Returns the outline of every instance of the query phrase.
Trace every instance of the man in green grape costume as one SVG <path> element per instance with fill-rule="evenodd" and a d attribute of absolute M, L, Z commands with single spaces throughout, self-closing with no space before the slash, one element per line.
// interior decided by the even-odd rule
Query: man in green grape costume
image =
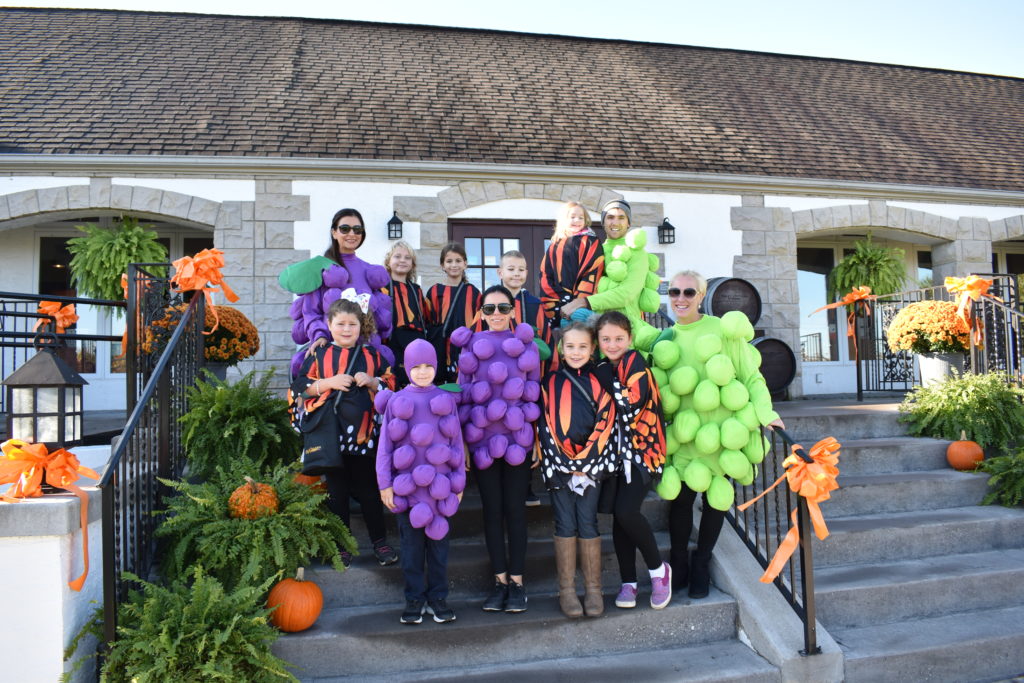
<path fill-rule="evenodd" d="M 656 312 L 660 304 L 658 289 L 660 279 L 657 274 L 658 260 L 656 256 L 645 251 L 647 235 L 642 229 L 631 230 L 631 206 L 624 200 L 611 200 L 602 208 L 602 222 L 607 236 L 603 244 L 604 260 L 604 273 L 597 285 L 597 292 L 586 297 L 586 306 L 592 312 L 620 311 L 628 317 L 633 329 L 634 347 L 646 353 L 659 338 L 660 331 L 643 320 L 643 312 Z M 569 303 L 561 309 L 564 314 L 571 315 L 583 302 L 579 304 Z M 581 309 L 577 316 L 590 317 L 586 309 Z"/>
<path fill-rule="evenodd" d="M 670 339 L 657 341 L 652 352 L 652 371 L 659 386 L 666 421 L 671 423 L 666 430 L 667 461 L 657 491 L 662 498 L 672 501 L 670 512 L 671 559 L 676 590 L 689 584 L 691 598 L 705 597 L 709 590 L 709 564 L 726 512 L 734 504 L 734 489 L 730 479 L 749 486 L 769 444 L 762 434 L 762 426 L 783 424 L 773 409 L 770 394 L 760 370 L 760 353 L 750 342 L 755 334 L 748 317 L 736 310 L 719 317 L 701 314 L 698 309 L 706 291 L 706 281 L 699 274 L 688 271 L 676 275 L 669 284 L 669 303 L 677 319 Z M 705 494 L 696 550 L 687 563 L 687 547 L 692 527 L 693 503 L 698 493 Z"/>

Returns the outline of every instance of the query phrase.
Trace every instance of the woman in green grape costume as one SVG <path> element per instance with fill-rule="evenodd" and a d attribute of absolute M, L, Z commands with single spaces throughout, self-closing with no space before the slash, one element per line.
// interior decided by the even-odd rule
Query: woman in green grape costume
<path fill-rule="evenodd" d="M 770 393 L 760 372 L 760 353 L 749 343 L 755 333 L 746 315 L 736 310 L 719 317 L 701 314 L 698 309 L 706 291 L 706 280 L 696 272 L 687 271 L 677 274 L 669 284 L 669 304 L 678 321 L 672 329 L 672 339 L 657 342 L 652 351 L 653 373 L 660 387 L 665 418 L 672 423 L 666 430 L 668 458 L 657 491 L 661 497 L 671 501 L 669 518 L 672 547 L 670 563 L 674 569 L 674 589 L 690 585 L 689 597 L 702 598 L 709 593 L 709 564 L 726 512 L 734 503 L 734 489 L 730 478 L 745 486 L 751 483 L 769 445 L 762 434 L 762 426 L 784 426 L 772 406 Z M 692 527 L 694 501 L 698 493 L 703 493 L 704 502 L 696 550 L 687 563 L 687 548 Z"/>
<path fill-rule="evenodd" d="M 597 292 L 585 297 L 587 309 L 594 312 L 620 311 L 628 317 L 632 326 L 635 348 L 642 351 L 649 351 L 659 337 L 661 331 L 644 321 L 642 312 L 656 312 L 660 304 L 658 289 L 660 279 L 656 273 L 659 264 L 656 255 L 646 253 L 646 233 L 641 229 L 630 230 L 631 218 L 631 208 L 627 201 L 619 199 L 610 201 L 602 208 L 602 222 L 607 236 L 602 246 L 604 254 L 604 273 L 597 285 Z M 569 304 L 561 310 L 568 317 L 578 306 Z M 589 318 L 585 310 L 582 315 Z"/>

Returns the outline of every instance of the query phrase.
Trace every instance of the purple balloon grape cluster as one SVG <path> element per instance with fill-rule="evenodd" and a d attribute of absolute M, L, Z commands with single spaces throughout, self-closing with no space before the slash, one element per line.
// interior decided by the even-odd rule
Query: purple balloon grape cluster
<path fill-rule="evenodd" d="M 374 405 L 384 415 L 377 460 L 378 480 L 382 485 L 396 472 L 391 482 L 394 493 L 394 513 L 408 512 L 411 525 L 415 528 L 423 528 L 430 539 L 439 540 L 445 537 L 449 530 L 448 518 L 455 514 L 460 503 L 458 495 L 466 488 L 465 461 L 456 395 L 432 386 L 426 387 L 411 386 L 397 393 L 386 390 L 378 393 Z M 382 472 L 386 472 L 386 479 L 381 480 Z"/>
<path fill-rule="evenodd" d="M 451 343 L 462 348 L 459 358 L 459 383 L 463 391 L 459 415 L 464 426 L 463 434 L 477 468 L 486 470 L 496 459 L 503 458 L 512 466 L 524 463 L 535 442 L 533 424 L 540 417 L 539 351 L 533 342 L 534 331 L 528 324 L 518 324 L 514 331 L 497 332 L 489 331 L 473 332 L 464 326 L 451 334 Z"/>

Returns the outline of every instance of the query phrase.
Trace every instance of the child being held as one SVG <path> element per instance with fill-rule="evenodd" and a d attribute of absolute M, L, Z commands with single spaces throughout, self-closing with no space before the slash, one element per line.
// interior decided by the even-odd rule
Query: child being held
<path fill-rule="evenodd" d="M 404 361 L 411 383 L 397 393 L 381 392 L 376 399 L 377 408 L 383 412 L 383 423 L 376 461 L 376 473 L 381 501 L 398 516 L 402 570 L 404 575 L 406 606 L 399 620 L 404 624 L 420 624 L 425 609 L 439 623 L 455 621 L 454 611 L 446 605 L 448 590 L 447 570 L 449 518 L 457 511 L 466 483 L 465 456 L 456 395 L 432 384 L 438 371 L 435 347 L 425 340 L 414 340 L 404 350 Z"/>
<path fill-rule="evenodd" d="M 398 558 L 392 547 L 387 543 L 382 504 L 379 497 L 374 467 L 378 432 L 373 403 L 374 394 L 381 388 L 394 388 L 394 378 L 387 363 L 378 350 L 366 342 L 374 333 L 374 321 L 365 311 L 368 295 L 357 296 L 354 290 L 347 290 L 329 308 L 326 317 L 333 343 L 315 348 L 305 359 L 291 389 L 291 398 L 299 424 L 319 410 L 333 410 L 338 424 L 338 457 L 323 470 L 328 490 L 328 506 L 350 527 L 349 497 L 355 497 L 359 501 L 376 559 L 381 566 L 394 564 Z M 341 557 L 347 566 L 352 560 L 347 551 Z"/>

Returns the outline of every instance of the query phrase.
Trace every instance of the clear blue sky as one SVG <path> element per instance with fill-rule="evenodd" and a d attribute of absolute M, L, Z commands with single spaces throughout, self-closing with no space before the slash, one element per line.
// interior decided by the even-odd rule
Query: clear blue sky
<path fill-rule="evenodd" d="M 830 0 L 517 0 L 493 3 L 482 0 L 382 0 L 355 2 L 348 0 L 149 0 L 145 2 L 70 0 L 0 1 L 3 6 L 93 7 L 277 16 L 295 16 L 470 27 L 659 42 L 841 58 L 1024 77 L 1024 0 L 862 0 L 853 3 Z"/>

